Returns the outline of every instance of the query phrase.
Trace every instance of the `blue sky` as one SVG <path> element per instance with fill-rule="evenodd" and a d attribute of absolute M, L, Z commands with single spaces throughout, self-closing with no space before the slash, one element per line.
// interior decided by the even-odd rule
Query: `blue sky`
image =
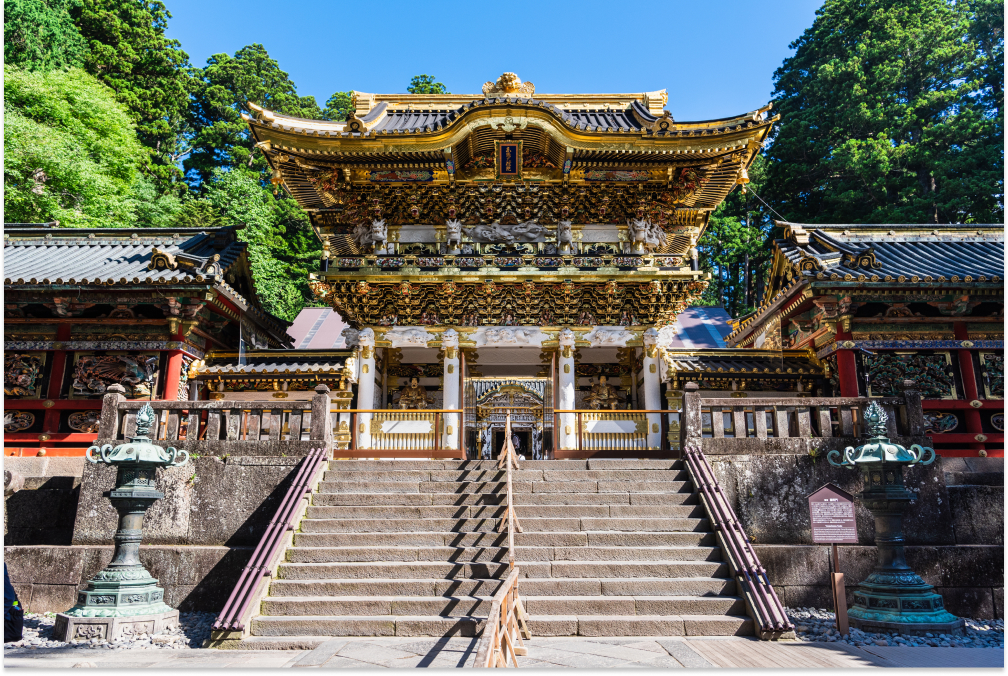
<path fill-rule="evenodd" d="M 750 111 L 769 101 L 773 88 L 772 73 L 791 52 L 788 45 L 810 26 L 820 2 L 807 0 L 775 0 L 769 3 L 701 0 L 636 3 L 582 1 L 560 2 L 513 0 L 506 2 L 358 2 L 351 3 L 242 0 L 164 0 L 172 16 L 167 35 L 180 40 L 194 65 L 204 65 L 210 54 L 233 53 L 246 44 L 261 42 L 297 85 L 300 95 L 314 95 L 321 106 L 334 91 L 351 89 L 379 93 L 404 92 L 413 74 L 433 74 L 454 93 L 473 93 L 505 71 L 513 71 L 544 93 L 638 92 L 667 88 L 670 112 L 679 120 L 703 120 Z"/>

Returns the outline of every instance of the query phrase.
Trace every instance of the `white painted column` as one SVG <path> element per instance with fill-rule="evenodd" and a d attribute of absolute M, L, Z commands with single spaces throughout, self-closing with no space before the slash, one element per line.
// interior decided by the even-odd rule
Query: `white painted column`
<path fill-rule="evenodd" d="M 643 333 L 644 352 L 643 369 L 644 395 L 644 409 L 649 410 L 661 410 L 659 361 L 660 361 L 658 342 L 659 335 L 655 328 L 651 327 Z M 648 414 L 648 428 L 647 443 L 649 448 L 660 448 L 661 443 L 660 436 L 661 425 L 660 414 Z"/>
<path fill-rule="evenodd" d="M 358 381 L 357 409 L 370 409 L 374 408 L 375 382 L 375 336 L 372 329 L 367 328 L 360 332 L 358 340 L 359 346 L 360 373 Z M 370 423 L 372 414 L 368 413 L 358 413 L 357 438 L 358 447 L 365 449 L 371 447 Z"/>
<path fill-rule="evenodd" d="M 571 410 L 575 408 L 576 372 L 575 374 L 574 354 L 575 334 L 568 328 L 564 328 L 559 335 L 559 344 L 560 348 L 558 363 L 559 372 L 558 376 L 559 386 L 558 409 L 563 410 Z M 561 449 L 572 449 L 576 447 L 576 431 L 575 426 L 576 416 L 572 414 L 561 414 L 559 436 Z"/>
<path fill-rule="evenodd" d="M 460 365 L 459 354 L 459 335 L 454 329 L 447 329 L 442 333 L 441 344 L 444 354 L 443 409 L 460 409 L 459 372 Z M 446 449 L 459 449 L 459 413 L 446 413 L 444 417 L 444 431 L 442 439 L 442 447 Z"/>

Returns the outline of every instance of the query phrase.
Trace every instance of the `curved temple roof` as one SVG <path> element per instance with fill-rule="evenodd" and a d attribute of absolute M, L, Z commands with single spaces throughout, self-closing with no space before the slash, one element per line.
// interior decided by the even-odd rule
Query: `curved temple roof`
<path fill-rule="evenodd" d="M 305 119 L 280 114 L 249 103 L 253 115 L 242 115 L 274 171 L 273 183 L 284 186 L 309 213 L 316 228 L 362 221 L 363 215 L 345 216 L 337 192 L 412 184 L 419 203 L 445 198 L 428 194 L 439 186 L 471 185 L 503 180 L 492 171 L 495 141 L 522 141 L 522 180 L 567 187 L 574 185 L 629 185 L 668 190 L 690 170 L 698 171 L 686 190 L 671 190 L 665 208 L 680 212 L 669 220 L 689 224 L 698 238 L 712 210 L 746 177 L 744 170 L 750 166 L 779 117 L 768 115 L 770 106 L 718 120 L 680 122 L 662 107 L 668 100 L 664 90 L 632 94 L 538 94 L 510 72 L 496 81 L 484 85 L 482 94 L 464 95 L 391 94 L 383 95 L 354 92 L 354 110 L 345 122 Z M 409 222 L 425 223 L 429 208 Z M 617 223 L 612 209 L 600 222 Z"/>
<path fill-rule="evenodd" d="M 1000 224 L 834 224 L 826 225 L 777 222 L 785 231 L 785 238 L 773 241 L 774 255 L 763 304 L 752 315 L 742 318 L 726 341 L 729 346 L 743 345 L 774 314 L 794 307 L 793 299 L 799 288 L 810 284 L 819 288 L 847 288 L 855 284 L 858 288 L 971 289 L 981 286 L 1003 289 L 1005 227 Z"/>

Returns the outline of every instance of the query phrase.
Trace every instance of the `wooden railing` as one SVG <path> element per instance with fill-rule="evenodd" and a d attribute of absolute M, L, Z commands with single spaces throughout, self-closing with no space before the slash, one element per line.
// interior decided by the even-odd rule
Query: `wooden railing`
<path fill-rule="evenodd" d="M 271 455 L 297 455 L 318 447 L 332 448 L 331 430 L 325 424 L 331 404 L 327 386 L 321 385 L 311 401 L 292 401 L 279 405 L 274 401 L 234 401 L 224 400 L 204 401 L 126 400 L 121 393 L 114 391 L 104 396 L 96 444 L 115 444 L 135 435 L 137 411 L 148 404 L 153 408 L 157 420 L 149 436 L 154 441 L 181 442 L 190 453 L 200 454 Z"/>
<path fill-rule="evenodd" d="M 293 533 L 304 514 L 312 491 L 317 485 L 327 465 L 328 451 L 320 448 L 311 451 L 301 462 L 295 472 L 294 479 L 238 580 L 227 601 L 213 624 L 211 636 L 203 647 L 219 647 L 248 637 L 251 618 L 259 613 L 258 605 L 267 592 L 270 583 L 287 548 L 291 543 Z"/>
<path fill-rule="evenodd" d="M 456 409 L 342 409 L 332 408 L 330 412 L 337 457 L 346 458 L 466 458 L 461 442 L 462 409 Z"/>
<path fill-rule="evenodd" d="M 576 459 L 594 457 L 667 457 L 673 453 L 667 438 L 669 416 L 678 412 L 666 410 L 603 410 L 585 409 L 561 410 L 554 410 L 553 430 L 554 440 L 554 457 L 558 459 Z"/>
<path fill-rule="evenodd" d="M 680 444 L 688 437 L 702 440 L 704 453 L 807 453 L 852 444 L 864 434 L 862 412 L 872 400 L 878 402 L 886 412 L 889 437 L 893 439 L 921 439 L 923 435 L 923 416 L 919 394 L 909 391 L 902 397 L 872 399 L 866 398 L 700 398 L 695 386 L 691 389 L 688 384 L 685 392 Z"/>
<path fill-rule="evenodd" d="M 766 571 L 759 560 L 733 509 L 727 500 L 710 465 L 699 447 L 689 442 L 685 448 L 684 456 L 686 467 L 700 495 L 701 502 L 707 513 L 733 575 L 744 597 L 748 611 L 754 621 L 757 636 L 764 639 L 794 638 L 794 626 L 790 621 L 783 606 L 769 582 Z"/>
<path fill-rule="evenodd" d="M 507 527 L 509 573 L 495 595 L 473 666 L 484 668 L 507 667 L 509 658 L 512 667 L 517 667 L 517 656 L 528 654 L 522 639 L 531 639 L 527 616 L 519 595 L 520 567 L 515 564 L 514 553 L 514 533 L 523 531 L 513 507 L 512 469 L 520 469 L 511 438 L 510 414 L 507 415 L 504 434 L 505 442 L 498 464 L 498 469 L 506 469 L 507 482 L 506 499 L 506 510 L 501 521 L 501 530 Z"/>

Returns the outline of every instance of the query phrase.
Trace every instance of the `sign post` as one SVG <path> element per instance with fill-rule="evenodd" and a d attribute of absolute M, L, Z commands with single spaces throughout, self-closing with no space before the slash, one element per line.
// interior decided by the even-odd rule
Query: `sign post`
<path fill-rule="evenodd" d="M 812 537 L 814 542 L 832 545 L 831 587 L 838 631 L 845 636 L 849 631 L 846 602 L 846 594 L 843 574 L 839 572 L 837 544 L 858 544 L 857 533 L 853 500 L 853 496 L 834 485 L 828 483 L 808 496 Z"/>

